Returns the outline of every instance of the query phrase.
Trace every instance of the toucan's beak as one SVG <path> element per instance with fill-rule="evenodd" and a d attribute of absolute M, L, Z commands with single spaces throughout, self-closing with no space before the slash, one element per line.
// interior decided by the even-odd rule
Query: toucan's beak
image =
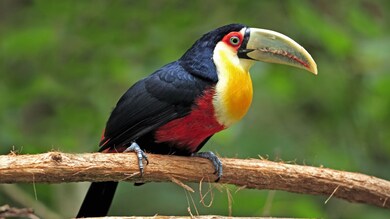
<path fill-rule="evenodd" d="M 259 61 L 289 65 L 307 70 L 317 75 L 317 66 L 315 62 L 309 53 L 300 45 L 290 38 L 280 33 L 273 31 L 264 29 L 252 28 L 247 28 L 245 31 L 244 41 L 242 45 L 238 51 L 238 56 L 241 58 L 245 58 Z"/>

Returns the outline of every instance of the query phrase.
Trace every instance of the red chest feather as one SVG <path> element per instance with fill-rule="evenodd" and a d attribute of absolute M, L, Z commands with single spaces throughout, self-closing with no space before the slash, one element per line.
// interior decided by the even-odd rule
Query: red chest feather
<path fill-rule="evenodd" d="M 192 109 L 189 115 L 172 121 L 159 128 L 156 132 L 155 136 L 157 143 L 168 142 L 179 148 L 185 148 L 192 152 L 194 152 L 201 143 L 208 137 L 224 129 L 225 127 L 217 122 L 215 116 L 214 108 L 212 103 L 214 94 L 215 92 L 213 88 L 209 90 L 205 91 L 203 95 L 196 100 L 196 104 Z"/>

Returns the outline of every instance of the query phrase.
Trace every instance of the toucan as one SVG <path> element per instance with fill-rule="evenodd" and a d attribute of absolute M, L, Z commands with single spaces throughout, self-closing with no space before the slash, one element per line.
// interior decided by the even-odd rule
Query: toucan
<path fill-rule="evenodd" d="M 317 75 L 317 66 L 310 54 L 300 45 L 288 37 L 280 33 L 269 30 L 249 27 L 241 24 L 230 24 L 218 28 L 205 34 L 199 39 L 177 60 L 162 67 L 147 77 L 137 82 L 128 89 L 118 101 L 107 122 L 100 143 L 100 152 L 110 153 L 133 152 L 137 155 L 141 176 L 144 170 L 143 160 L 148 161 L 146 153 L 166 154 L 182 156 L 196 156 L 208 159 L 213 163 L 217 180 L 223 176 L 222 164 L 216 155 L 211 152 L 198 152 L 214 134 L 227 128 L 241 119 L 247 112 L 251 104 L 253 92 L 251 78 L 249 70 L 256 61 L 284 64 L 304 69 Z M 83 217 L 104 216 L 108 213 L 118 182 L 93 182 L 90 187 L 79 211 L 77 217 Z"/>

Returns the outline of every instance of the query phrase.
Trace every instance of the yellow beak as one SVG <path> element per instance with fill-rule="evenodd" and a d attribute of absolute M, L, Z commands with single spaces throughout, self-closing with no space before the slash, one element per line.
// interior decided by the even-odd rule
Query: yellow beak
<path fill-rule="evenodd" d="M 313 74 L 317 75 L 317 66 L 315 62 L 309 53 L 300 45 L 290 38 L 280 33 L 273 31 L 264 29 L 252 28 L 246 28 L 244 42 L 238 52 L 239 58 L 245 58 L 260 61 L 272 63 L 276 63 L 288 65 L 303 69 L 313 73 Z"/>

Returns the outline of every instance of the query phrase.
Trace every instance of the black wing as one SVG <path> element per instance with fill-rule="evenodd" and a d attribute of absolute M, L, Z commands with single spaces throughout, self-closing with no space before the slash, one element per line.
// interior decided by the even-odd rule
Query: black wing
<path fill-rule="evenodd" d="M 136 83 L 120 98 L 107 123 L 104 135 L 100 143 L 100 151 L 110 148 L 118 147 L 127 145 L 138 138 L 156 129 L 166 123 L 174 119 L 182 117 L 189 113 L 196 97 L 198 97 L 209 86 L 213 84 L 213 82 L 203 79 L 194 76 L 182 68 L 178 62 L 173 62 L 163 67 L 148 77 Z"/>

